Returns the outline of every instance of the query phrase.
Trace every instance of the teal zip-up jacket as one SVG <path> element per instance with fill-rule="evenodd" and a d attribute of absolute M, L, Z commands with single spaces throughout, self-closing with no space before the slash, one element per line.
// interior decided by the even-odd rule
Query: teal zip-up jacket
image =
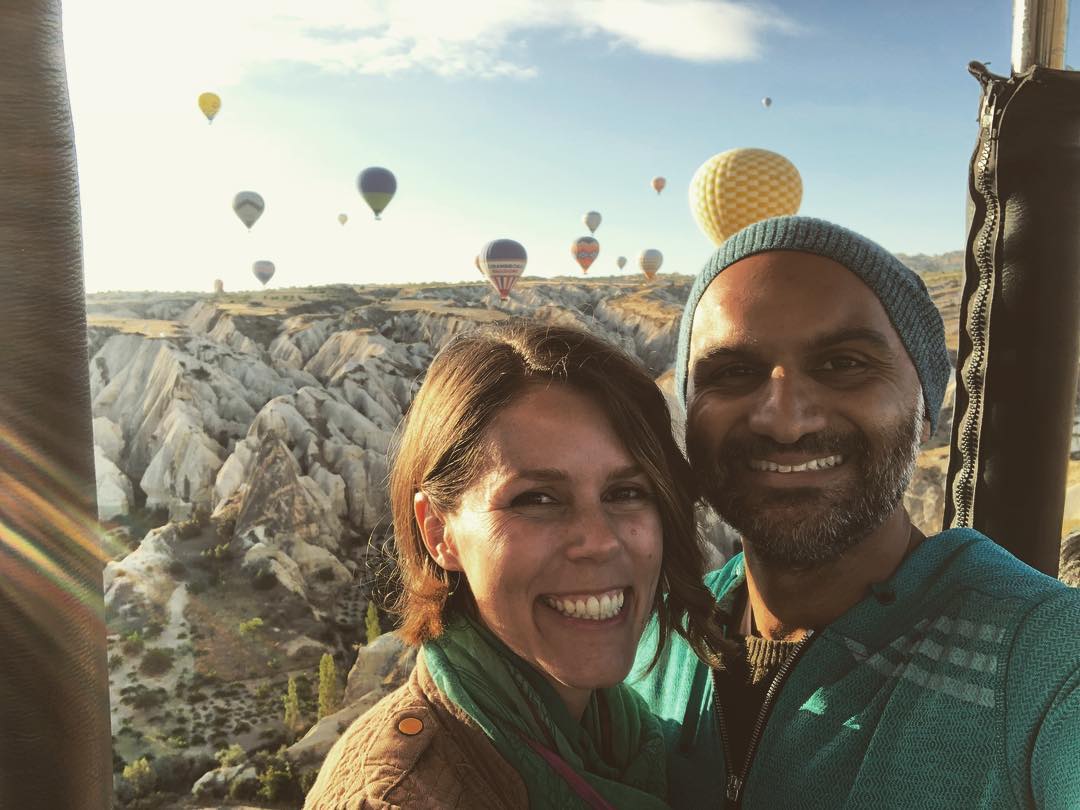
<path fill-rule="evenodd" d="M 1080 593 L 1026 566 L 977 531 L 956 528 L 925 540 L 903 563 L 891 580 L 872 587 L 872 594 L 814 636 L 791 671 L 775 701 L 742 792 L 742 809 L 865 808 L 1039 808 L 1080 809 Z M 680 637 L 671 638 L 655 670 L 640 676 L 657 648 L 654 623 L 644 635 L 630 682 L 662 720 L 669 748 L 669 797 L 674 808 L 723 808 L 726 774 L 709 672 Z M 705 579 L 724 607 L 746 579 L 741 554 Z"/>

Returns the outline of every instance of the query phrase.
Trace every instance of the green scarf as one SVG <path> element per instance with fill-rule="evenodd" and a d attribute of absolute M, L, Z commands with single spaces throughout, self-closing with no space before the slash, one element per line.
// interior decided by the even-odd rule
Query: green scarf
<path fill-rule="evenodd" d="M 636 693 L 623 685 L 594 691 L 581 722 L 573 719 L 555 689 L 533 668 L 524 662 L 484 627 L 466 618 L 449 621 L 442 636 L 423 645 L 425 662 L 440 690 L 479 725 L 503 757 L 518 771 L 526 785 L 532 809 L 590 807 L 552 767 L 522 739 L 523 735 L 555 752 L 611 804 L 620 810 L 659 810 L 666 807 L 666 756 L 661 726 Z"/>

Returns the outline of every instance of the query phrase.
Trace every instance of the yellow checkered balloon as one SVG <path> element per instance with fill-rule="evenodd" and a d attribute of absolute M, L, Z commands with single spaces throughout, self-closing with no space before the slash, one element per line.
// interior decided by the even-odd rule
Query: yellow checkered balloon
<path fill-rule="evenodd" d="M 801 203 L 802 191 L 801 177 L 793 164 L 781 155 L 767 150 L 752 148 L 739 148 L 715 155 L 700 166 L 691 181 L 689 192 L 690 207 L 699 226 L 706 235 L 718 245 L 745 226 L 770 217 L 796 214 Z"/>

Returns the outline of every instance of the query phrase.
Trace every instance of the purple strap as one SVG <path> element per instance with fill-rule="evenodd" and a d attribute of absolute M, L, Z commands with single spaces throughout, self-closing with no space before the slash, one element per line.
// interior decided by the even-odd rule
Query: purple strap
<path fill-rule="evenodd" d="M 521 734 L 523 740 L 551 766 L 556 773 L 564 779 L 575 793 L 594 810 L 617 810 L 579 774 L 557 754 L 541 744 Z"/>

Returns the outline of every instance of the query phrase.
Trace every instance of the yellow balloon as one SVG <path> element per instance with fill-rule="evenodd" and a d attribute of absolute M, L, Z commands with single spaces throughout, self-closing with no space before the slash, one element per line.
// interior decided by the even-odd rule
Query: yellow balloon
<path fill-rule="evenodd" d="M 690 207 L 699 226 L 706 235 L 718 245 L 747 225 L 770 217 L 797 214 L 803 192 L 801 177 L 793 164 L 781 155 L 764 149 L 740 148 L 715 155 L 700 166 L 691 180 L 689 195 Z"/>
<path fill-rule="evenodd" d="M 210 92 L 205 92 L 200 95 L 198 99 L 198 105 L 200 109 L 211 123 L 221 107 L 221 99 L 217 94 Z"/>

